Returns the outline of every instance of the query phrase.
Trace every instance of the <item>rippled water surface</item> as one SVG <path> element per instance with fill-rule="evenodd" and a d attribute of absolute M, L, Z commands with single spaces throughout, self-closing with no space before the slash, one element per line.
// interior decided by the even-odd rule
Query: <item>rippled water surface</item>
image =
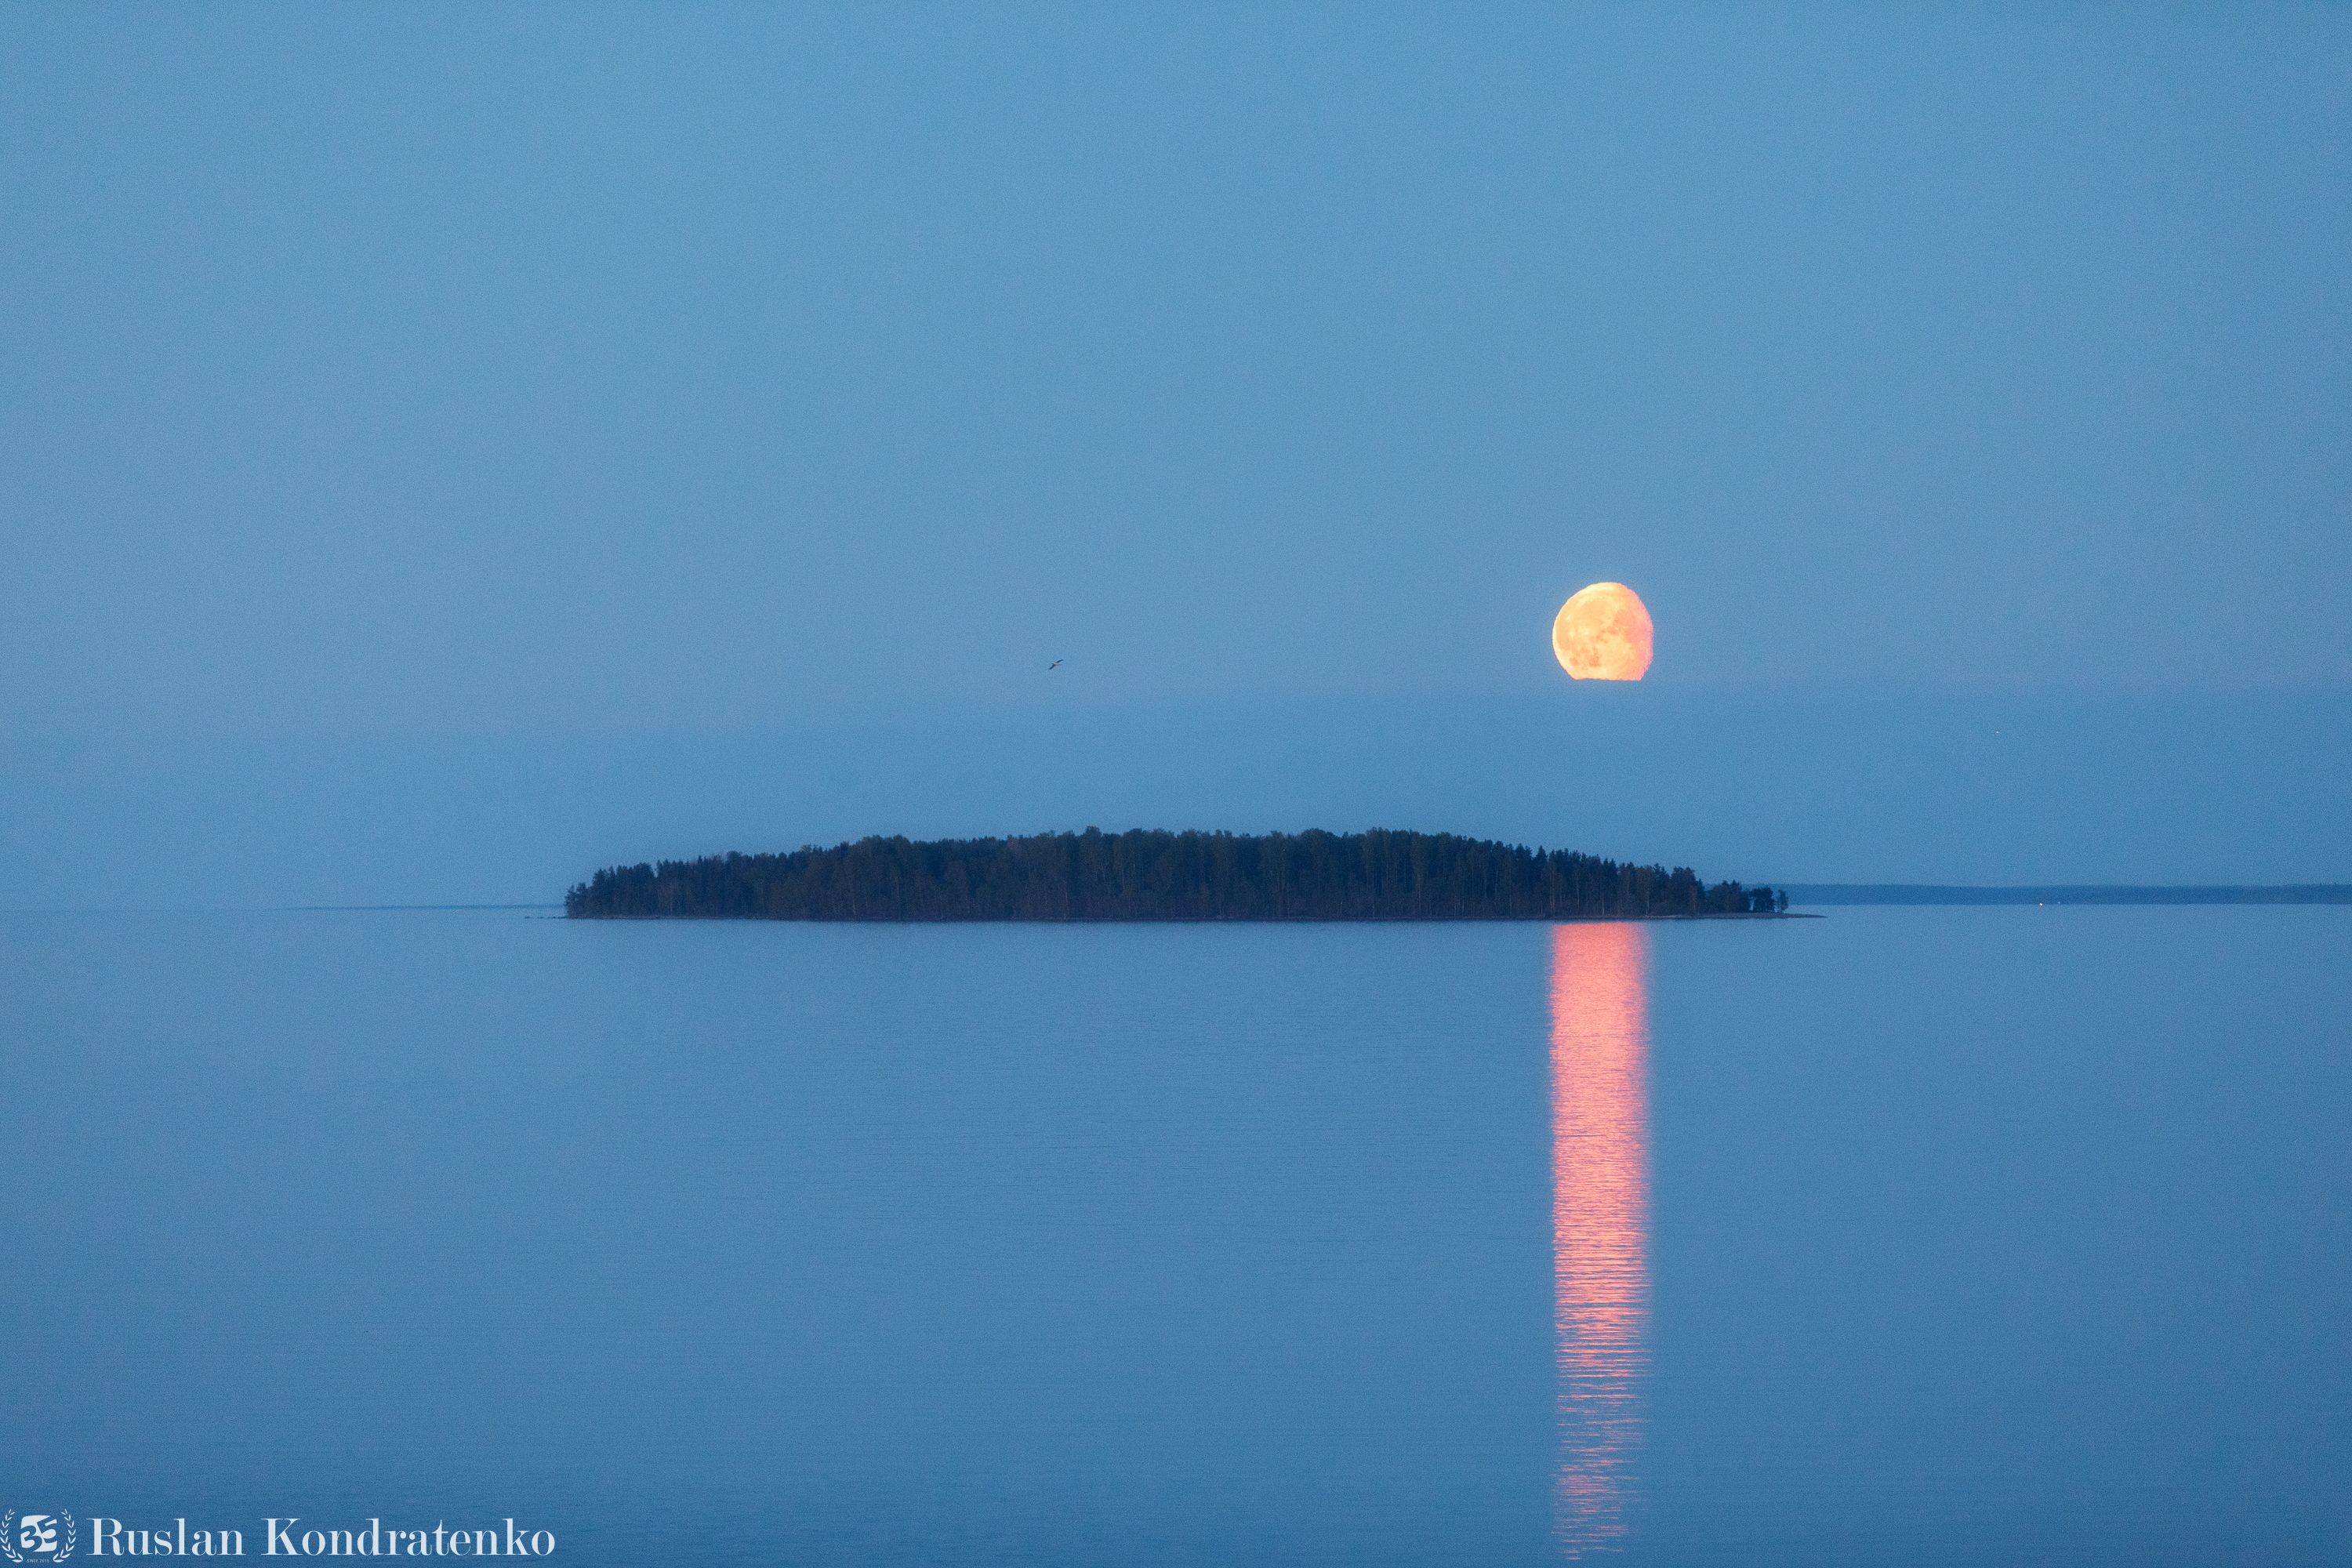
<path fill-rule="evenodd" d="M 0 916 L 0 1102 L 9 1119 L 0 1274 L 0 1505 L 152 1527 L 239 1527 L 259 1555 L 265 1521 L 545 1528 L 570 1562 L 1193 1563 L 2345 1563 L 2352 1550 L 2352 909 L 1845 910 L 1822 921 L 1637 925 L 862 928 L 685 923 L 585 925 L 492 911 Z"/>

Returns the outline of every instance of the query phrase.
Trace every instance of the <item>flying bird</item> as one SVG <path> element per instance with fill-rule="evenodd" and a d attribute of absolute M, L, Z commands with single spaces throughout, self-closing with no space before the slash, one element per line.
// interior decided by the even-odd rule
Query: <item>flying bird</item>
<path fill-rule="evenodd" d="M 1048 669 L 1049 673 L 1059 667 L 1065 660 L 1057 658 L 1049 665 Z"/>

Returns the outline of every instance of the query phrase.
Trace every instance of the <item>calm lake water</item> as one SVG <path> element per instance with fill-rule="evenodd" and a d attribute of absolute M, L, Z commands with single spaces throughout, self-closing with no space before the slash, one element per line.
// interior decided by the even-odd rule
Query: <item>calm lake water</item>
<path fill-rule="evenodd" d="M 0 1092 L 10 1131 L 0 1231 L 0 1505 L 135 1527 L 239 1528 L 259 1555 L 264 1521 L 546 1529 L 562 1561 L 827 1563 L 2284 1563 L 2352 1559 L 2352 909 L 1843 910 L 1825 921 L 1648 925 L 845 928 L 755 924 L 583 924 L 488 911 L 0 916 Z"/>

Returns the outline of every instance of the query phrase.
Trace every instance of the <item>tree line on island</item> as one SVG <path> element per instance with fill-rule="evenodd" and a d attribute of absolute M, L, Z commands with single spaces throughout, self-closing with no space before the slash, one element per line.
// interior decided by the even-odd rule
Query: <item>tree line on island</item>
<path fill-rule="evenodd" d="M 603 869 L 565 895 L 570 918 L 684 918 L 895 921 L 1574 920 L 1758 915 L 1786 911 L 1787 894 L 1730 881 L 1705 884 L 1694 872 L 1441 834 L 1392 831 L 1248 835 L 1217 832 L 1133 831 L 1110 835 L 1090 828 L 1082 833 L 919 842 L 895 836 L 779 854 L 730 854 Z"/>

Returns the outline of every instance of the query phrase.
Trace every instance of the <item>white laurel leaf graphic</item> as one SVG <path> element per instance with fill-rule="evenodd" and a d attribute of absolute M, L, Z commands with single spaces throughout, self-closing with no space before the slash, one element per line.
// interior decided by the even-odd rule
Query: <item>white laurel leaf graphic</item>
<path fill-rule="evenodd" d="M 4 1554 L 13 1563 L 22 1563 L 23 1559 L 14 1545 L 14 1522 L 16 1517 L 16 1510 L 11 1507 L 0 1520 L 0 1554 Z"/>
<path fill-rule="evenodd" d="M 78 1526 L 74 1517 L 68 1512 L 61 1514 L 66 1525 L 65 1542 L 54 1560 L 60 1562 L 73 1554 L 78 1538 Z"/>

